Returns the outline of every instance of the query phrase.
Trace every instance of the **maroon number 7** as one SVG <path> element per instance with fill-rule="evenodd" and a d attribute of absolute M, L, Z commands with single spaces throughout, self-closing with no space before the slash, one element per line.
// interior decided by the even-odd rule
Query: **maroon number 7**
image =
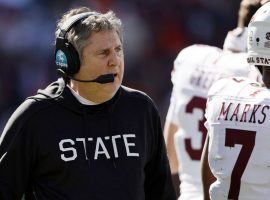
<path fill-rule="evenodd" d="M 238 200 L 239 192 L 240 190 L 241 178 L 247 165 L 249 159 L 253 150 L 255 143 L 255 139 L 256 133 L 255 131 L 251 131 L 235 129 L 226 129 L 225 146 L 230 147 L 234 147 L 236 143 L 237 144 L 241 144 L 243 146 L 242 147 L 239 154 L 231 174 L 231 182 L 229 190 L 228 199 Z"/>

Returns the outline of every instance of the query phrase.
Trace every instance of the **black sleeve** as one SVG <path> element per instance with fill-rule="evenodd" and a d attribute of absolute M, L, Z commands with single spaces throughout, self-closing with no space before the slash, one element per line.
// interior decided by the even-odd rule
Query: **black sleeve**
<path fill-rule="evenodd" d="M 181 183 L 180 179 L 179 178 L 179 174 L 177 173 L 175 173 L 171 175 L 172 179 L 172 181 L 177 198 L 178 197 L 180 197 L 180 187 L 179 187 Z"/>
<path fill-rule="evenodd" d="M 171 174 L 168 160 L 167 155 L 164 139 L 161 126 L 160 119 L 157 112 L 152 119 L 153 121 L 153 127 L 154 131 L 152 140 L 153 150 L 152 157 L 147 165 L 145 169 L 145 186 L 146 200 L 177 200 L 176 195 L 173 186 L 171 178 Z"/>
<path fill-rule="evenodd" d="M 33 145 L 32 140 L 34 139 L 30 137 L 30 133 L 27 128 L 28 114 L 26 114 L 25 109 L 29 106 L 25 104 L 17 109 L 13 114 L 6 125 L 0 139 L 0 200 L 20 200 L 27 187 L 29 181 L 29 177 L 32 159 L 32 151 Z"/>

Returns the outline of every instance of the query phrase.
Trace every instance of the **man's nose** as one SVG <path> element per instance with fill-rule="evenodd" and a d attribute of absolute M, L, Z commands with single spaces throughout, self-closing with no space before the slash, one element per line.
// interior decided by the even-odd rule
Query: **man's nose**
<path fill-rule="evenodd" d="M 121 58 L 119 54 L 120 53 L 118 53 L 115 51 L 113 51 L 110 56 L 108 61 L 108 65 L 111 66 L 117 66 L 119 63 Z"/>

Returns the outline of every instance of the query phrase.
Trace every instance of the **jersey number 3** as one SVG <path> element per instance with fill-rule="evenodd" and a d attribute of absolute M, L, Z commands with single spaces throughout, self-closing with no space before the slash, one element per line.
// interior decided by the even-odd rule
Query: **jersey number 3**
<path fill-rule="evenodd" d="M 230 147 L 234 147 L 236 143 L 237 144 L 241 144 L 243 146 L 242 147 L 239 154 L 231 174 L 231 182 L 229 190 L 228 199 L 238 200 L 239 192 L 240 190 L 241 178 L 247 165 L 248 161 L 250 157 L 255 144 L 255 139 L 256 133 L 255 131 L 251 131 L 234 129 L 226 129 L 225 146 Z"/>
<path fill-rule="evenodd" d="M 204 117 L 199 121 L 198 126 L 199 131 L 202 135 L 201 148 L 199 149 L 194 149 L 191 144 L 191 138 L 186 138 L 184 142 L 185 144 L 185 148 L 187 152 L 192 160 L 200 160 L 203 148 L 207 133 L 207 131 L 204 125 L 205 119 L 205 117 Z M 189 102 L 186 107 L 186 113 L 193 113 L 193 109 L 197 108 L 198 109 L 202 110 L 204 116 L 205 109 L 206 105 L 206 99 L 201 97 L 194 96 Z"/>

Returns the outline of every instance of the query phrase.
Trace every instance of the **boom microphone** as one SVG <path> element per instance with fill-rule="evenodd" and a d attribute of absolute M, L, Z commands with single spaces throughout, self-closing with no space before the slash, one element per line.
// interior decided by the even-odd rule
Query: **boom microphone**
<path fill-rule="evenodd" d="M 61 76 L 65 78 L 69 78 L 76 81 L 81 82 L 94 82 L 102 84 L 110 83 L 114 82 L 114 74 L 110 73 L 111 74 L 106 74 L 98 76 L 96 79 L 90 80 L 83 80 L 79 79 L 66 75 L 67 74 L 63 71 L 59 69 L 58 68 L 58 72 L 60 75 Z"/>
<path fill-rule="evenodd" d="M 114 74 L 103 74 L 105 75 L 101 75 L 96 78 L 97 79 L 89 80 L 83 80 L 72 77 L 68 77 L 71 79 L 79 82 L 94 82 L 98 83 L 103 84 L 114 82 Z"/>

